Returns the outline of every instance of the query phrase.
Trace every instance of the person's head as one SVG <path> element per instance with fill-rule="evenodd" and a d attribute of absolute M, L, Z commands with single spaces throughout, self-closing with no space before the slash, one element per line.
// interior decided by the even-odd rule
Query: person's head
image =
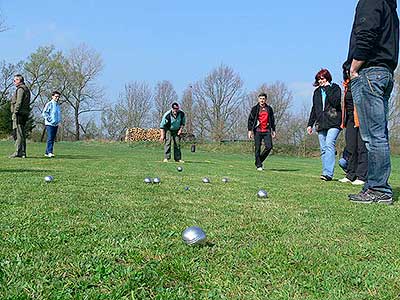
<path fill-rule="evenodd" d="M 327 69 L 321 69 L 315 76 L 315 81 L 313 85 L 317 87 L 318 86 L 324 86 L 332 82 L 332 77 L 330 73 Z"/>
<path fill-rule="evenodd" d="M 55 92 L 52 92 L 52 98 L 54 101 L 58 101 L 61 95 L 61 93 L 57 91 L 53 91 Z"/>
<path fill-rule="evenodd" d="M 14 85 L 18 85 L 22 83 L 24 83 L 24 77 L 20 74 L 18 74 L 14 76 Z"/>
<path fill-rule="evenodd" d="M 265 106 L 267 99 L 267 94 L 265 93 L 260 93 L 258 96 L 258 102 L 260 105 L 261 106 Z"/>
<path fill-rule="evenodd" d="M 179 104 L 175 102 L 173 104 L 172 102 L 171 109 L 172 107 L 172 111 L 175 115 L 179 110 Z"/>

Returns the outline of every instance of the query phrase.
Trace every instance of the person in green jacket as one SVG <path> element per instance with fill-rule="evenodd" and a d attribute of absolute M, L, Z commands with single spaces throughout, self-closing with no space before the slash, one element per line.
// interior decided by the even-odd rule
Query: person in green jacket
<path fill-rule="evenodd" d="M 171 143 L 173 140 L 174 146 L 174 161 L 183 163 L 184 162 L 181 158 L 182 156 L 180 147 L 180 143 L 182 131 L 186 121 L 184 112 L 179 109 L 178 103 L 174 102 L 172 105 L 172 109 L 165 113 L 162 118 L 160 125 L 161 136 L 159 141 L 164 142 L 164 162 L 168 162 L 171 158 Z"/>
<path fill-rule="evenodd" d="M 13 154 L 8 157 L 12 158 L 26 158 L 26 125 L 29 118 L 30 110 L 30 92 L 27 86 L 25 85 L 23 76 L 19 74 L 14 76 L 14 85 L 16 86 L 16 90 L 11 100 L 11 108 L 13 128 L 16 134 L 16 150 Z"/>

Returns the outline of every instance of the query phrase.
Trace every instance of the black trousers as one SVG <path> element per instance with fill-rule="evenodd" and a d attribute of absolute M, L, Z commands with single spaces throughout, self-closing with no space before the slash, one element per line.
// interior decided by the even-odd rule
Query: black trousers
<path fill-rule="evenodd" d="M 348 114 L 348 119 L 346 125 L 345 139 L 346 141 L 346 149 L 349 153 L 348 167 L 346 176 L 349 180 L 354 181 L 355 179 L 359 179 L 365 181 L 367 180 L 368 164 L 368 156 L 366 147 L 364 142 L 362 141 L 359 129 L 358 127 L 355 127 L 354 118 L 353 114 Z"/>
<path fill-rule="evenodd" d="M 264 132 L 266 133 L 258 132 L 256 131 L 254 135 L 255 147 L 255 164 L 257 168 L 262 167 L 262 165 L 265 160 L 269 154 L 273 147 L 272 141 L 272 137 L 270 132 Z M 265 149 L 261 152 L 262 141 L 264 141 Z"/>

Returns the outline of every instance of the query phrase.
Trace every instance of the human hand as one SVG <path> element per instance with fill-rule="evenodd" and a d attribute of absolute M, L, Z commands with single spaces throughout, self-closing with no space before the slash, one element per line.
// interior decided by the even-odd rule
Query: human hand
<path fill-rule="evenodd" d="M 307 132 L 310 136 L 313 132 L 313 130 L 311 126 L 308 126 L 307 128 Z"/>
<path fill-rule="evenodd" d="M 248 138 L 251 139 L 253 138 L 253 132 L 252 131 L 248 131 Z"/>

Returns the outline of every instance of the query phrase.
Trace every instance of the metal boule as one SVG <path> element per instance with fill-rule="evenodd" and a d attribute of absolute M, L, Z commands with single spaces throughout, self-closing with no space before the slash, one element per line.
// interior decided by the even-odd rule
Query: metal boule
<path fill-rule="evenodd" d="M 178 165 L 177 170 L 178 172 L 182 172 L 183 171 L 183 167 L 179 166 Z"/>
<path fill-rule="evenodd" d="M 150 177 L 146 177 L 144 180 L 144 183 L 148 184 L 152 183 L 152 179 Z"/>
<path fill-rule="evenodd" d="M 54 179 L 54 177 L 49 175 L 44 177 L 45 182 L 52 182 Z"/>
<path fill-rule="evenodd" d="M 159 177 L 155 177 L 153 180 L 153 183 L 158 184 L 162 181 L 161 180 Z"/>
<path fill-rule="evenodd" d="M 188 245 L 197 245 L 204 244 L 206 241 L 206 233 L 199 227 L 196 226 L 192 226 L 187 228 L 182 232 L 182 240 Z"/>
<path fill-rule="evenodd" d="M 206 177 L 205 176 L 202 180 L 203 183 L 210 183 L 210 179 Z"/>
<path fill-rule="evenodd" d="M 267 198 L 268 196 L 268 195 L 267 191 L 266 191 L 262 189 L 258 191 L 257 196 L 260 198 Z"/>

